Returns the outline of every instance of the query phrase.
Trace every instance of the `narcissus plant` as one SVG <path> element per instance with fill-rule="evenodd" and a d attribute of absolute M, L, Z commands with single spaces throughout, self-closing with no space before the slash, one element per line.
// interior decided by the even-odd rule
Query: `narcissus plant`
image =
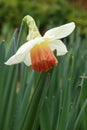
<path fill-rule="evenodd" d="M 69 23 L 61 26 L 60 27 L 56 27 L 49 30 L 42 36 L 41 36 L 40 32 L 39 32 L 34 20 L 31 16 L 27 15 L 28 16 L 25 16 L 23 20 L 27 25 L 29 28 L 29 33 L 27 37 L 27 39 L 28 41 L 22 45 L 12 57 L 4 64 L 9 65 L 17 64 L 23 62 L 28 66 L 30 66 L 31 65 L 33 69 L 39 72 L 45 72 L 52 68 L 52 66 L 57 66 L 58 62 L 58 61 L 53 52 L 55 49 L 57 52 L 57 56 L 65 55 L 68 52 L 66 47 L 62 41 L 59 39 L 66 37 L 74 31 L 75 26 L 74 22 Z"/>

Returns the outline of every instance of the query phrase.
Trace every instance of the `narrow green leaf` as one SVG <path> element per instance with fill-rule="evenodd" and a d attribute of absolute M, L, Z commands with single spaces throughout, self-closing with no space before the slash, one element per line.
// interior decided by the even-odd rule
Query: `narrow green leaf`
<path fill-rule="evenodd" d="M 22 39 L 25 27 L 24 23 L 22 21 L 21 26 L 19 32 L 18 38 L 17 41 L 17 50 L 19 48 L 22 43 L 22 41 L 21 43 Z"/>
<path fill-rule="evenodd" d="M 2 41 L 1 45 L 0 43 L 0 74 L 1 74 L 4 68 L 4 64 L 5 56 L 5 41 Z"/>
<path fill-rule="evenodd" d="M 48 90 L 50 83 L 49 85 L 50 81 L 50 76 L 49 74 L 45 82 L 43 91 L 40 99 L 36 113 L 32 127 L 32 130 L 35 130 L 37 127 L 38 122 L 37 124 L 37 122 L 39 118 L 39 114 L 41 109 L 44 102 L 44 100 Z"/>
<path fill-rule="evenodd" d="M 3 95 L 4 87 L 3 87 L 4 73 L 4 68 L 5 64 L 4 66 L 5 54 L 5 45 L 4 47 L 5 42 L 3 40 L 2 43 L 0 45 L 0 106 L 1 106 Z"/>
<path fill-rule="evenodd" d="M 10 43 L 6 56 L 6 60 L 8 60 L 8 58 L 9 58 L 16 52 L 17 48 L 17 30 L 15 30 L 15 31 L 10 42 Z"/>
<path fill-rule="evenodd" d="M 49 105 L 49 101 L 48 97 L 45 97 L 45 100 L 42 108 L 40 114 L 40 126 L 41 130 L 46 130 L 50 129 L 51 130 L 51 126 L 50 121 L 51 123 L 50 119 L 51 121 L 50 117 L 51 115 Z"/>
<path fill-rule="evenodd" d="M 28 83 L 25 89 L 24 97 L 22 98 L 21 103 L 18 102 L 20 102 L 18 98 L 21 98 L 19 97 L 20 95 L 19 94 L 21 93 L 18 93 L 17 103 L 14 105 L 16 105 L 14 114 L 15 116 L 12 127 L 12 130 L 16 130 L 14 129 L 19 130 L 20 129 L 24 121 L 25 117 L 27 114 L 28 109 L 29 99 L 31 91 L 32 86 L 34 81 L 34 76 L 35 74 L 33 70 L 31 73 L 31 75 L 29 79 Z"/>
<path fill-rule="evenodd" d="M 12 67 L 11 67 L 8 73 L 8 75 L 6 81 L 4 81 L 4 84 L 5 88 L 4 86 L 3 100 L 2 105 L 0 111 L 0 129 L 3 130 L 3 126 L 4 128 L 3 123 L 4 122 L 7 110 L 9 100 L 9 96 L 11 95 L 9 95 L 11 91 L 11 85 L 12 85 L 11 81 L 13 77 L 14 71 L 13 72 L 14 68 Z"/>
<path fill-rule="evenodd" d="M 14 104 L 15 106 L 14 102 L 15 104 L 16 89 L 17 81 L 18 75 L 17 77 L 18 73 L 18 66 L 15 68 L 14 77 L 11 81 L 12 85 L 11 86 L 11 90 L 9 94 L 10 96 L 9 97 L 7 110 L 4 122 L 4 126 L 3 130 L 9 130 L 11 126 L 13 116 Z"/>
<path fill-rule="evenodd" d="M 83 114 L 84 113 L 87 106 L 87 99 L 82 106 L 82 107 L 77 118 L 75 122 L 74 129 L 75 130 L 79 129 L 79 128 L 82 118 L 81 118 Z"/>
<path fill-rule="evenodd" d="M 48 86 L 44 86 L 45 84 L 46 79 L 47 77 L 47 73 L 42 73 L 40 77 L 36 86 L 36 88 L 33 95 L 29 106 L 29 110 L 28 111 L 25 119 L 24 124 L 21 128 L 20 130 L 25 130 L 26 128 L 26 130 L 30 129 L 31 130 L 33 125 L 36 114 L 39 106 L 39 102 L 42 102 L 43 104 L 44 99 L 42 100 L 40 100 L 45 90 L 45 88 L 43 88 Z"/>

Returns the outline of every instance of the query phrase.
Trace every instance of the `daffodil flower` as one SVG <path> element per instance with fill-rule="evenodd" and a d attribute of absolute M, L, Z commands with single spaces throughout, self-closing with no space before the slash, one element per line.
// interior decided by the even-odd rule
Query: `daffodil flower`
<path fill-rule="evenodd" d="M 45 72 L 49 70 L 53 65 L 57 67 L 58 61 L 53 52 L 55 49 L 57 52 L 57 56 L 65 55 L 68 52 L 66 47 L 62 41 L 59 39 L 61 39 L 68 36 L 70 34 L 71 34 L 75 27 L 74 21 L 67 24 L 63 25 L 62 26 L 53 28 L 49 30 L 42 36 L 41 35 L 38 30 L 36 26 L 35 22 L 31 16 L 26 16 L 24 19 L 24 20 L 27 24 L 30 30 L 29 33 L 28 38 L 27 36 L 28 41 L 21 46 L 13 56 L 9 59 L 8 60 L 5 64 L 7 65 L 11 65 L 16 64 L 23 62 L 28 66 L 30 66 L 31 65 L 34 70 L 41 72 Z"/>

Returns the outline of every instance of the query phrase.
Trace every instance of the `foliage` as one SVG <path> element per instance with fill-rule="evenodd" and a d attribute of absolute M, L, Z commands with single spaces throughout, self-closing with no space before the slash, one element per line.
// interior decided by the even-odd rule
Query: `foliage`
<path fill-rule="evenodd" d="M 0 39 L 7 39 L 8 31 L 9 29 L 11 33 L 11 31 L 16 27 L 19 27 L 21 19 L 26 15 L 29 14 L 35 18 L 37 22 L 39 28 L 43 35 L 45 29 L 51 28 L 50 27 L 50 26 L 55 27 L 53 26 L 58 26 L 59 24 L 64 23 L 71 21 L 75 21 L 77 25 L 78 25 L 82 28 L 81 31 L 82 34 L 87 34 L 87 12 L 81 7 L 74 7 L 71 2 L 68 2 L 68 0 L 34 0 L 26 0 L 22 1 L 18 0 L 7 0 L 9 1 L 2 0 L 0 3 L 0 10 L 1 8 L 0 15 L 0 35 L 1 33 Z M 12 34 L 12 33 L 8 35 L 10 35 L 9 38 Z M 37 20 L 40 19 L 40 21 Z"/>
<path fill-rule="evenodd" d="M 80 7 L 81 8 L 77 8 L 79 9 L 75 11 L 74 12 L 75 8 L 71 11 L 73 12 L 68 16 L 68 20 L 69 18 L 71 22 L 71 19 L 73 21 L 79 26 L 81 27 L 81 33 L 82 35 L 87 34 L 87 12 L 85 11 L 84 10 L 84 9 Z M 79 12 L 80 12 L 80 13 L 79 14 Z"/>
<path fill-rule="evenodd" d="M 7 59 L 16 52 L 17 48 L 23 43 L 23 37 L 25 37 L 24 30 L 24 25 L 22 24 L 18 35 L 17 30 L 14 33 L 10 43 L 8 49 L 7 49 L 5 41 L 2 41 L 0 45 L 0 130 L 54 130 L 86 130 L 87 128 L 87 117 L 85 113 L 86 112 L 87 114 L 87 92 L 86 94 L 87 88 L 87 63 L 86 59 L 87 55 L 87 49 L 86 51 L 87 46 L 86 41 L 87 43 L 87 37 L 83 37 L 85 38 L 83 40 L 80 36 L 80 31 L 78 30 L 75 34 L 73 33 L 70 38 L 66 39 L 67 40 L 63 42 L 65 42 L 67 46 L 69 51 L 68 54 L 62 57 L 58 57 L 59 65 L 51 70 L 45 73 L 38 73 L 34 71 L 31 67 L 27 67 L 22 63 L 18 65 L 8 66 L 7 67 L 4 63 L 6 59 Z"/>

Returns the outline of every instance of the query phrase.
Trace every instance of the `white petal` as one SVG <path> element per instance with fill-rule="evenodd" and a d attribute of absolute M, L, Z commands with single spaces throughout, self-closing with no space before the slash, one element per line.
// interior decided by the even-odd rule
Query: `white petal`
<path fill-rule="evenodd" d="M 44 37 L 48 38 L 59 39 L 63 38 L 67 36 L 72 33 L 73 29 L 74 31 L 75 26 L 74 22 L 73 22 L 66 24 L 59 27 L 56 27 L 47 31 L 44 35 Z"/>
<path fill-rule="evenodd" d="M 4 63 L 7 65 L 11 65 L 19 63 L 23 61 L 24 57 L 21 55 L 22 56 L 18 55 L 20 56 L 16 55 L 18 56 L 14 55 L 6 62 Z"/>
<path fill-rule="evenodd" d="M 64 55 L 68 52 L 66 47 L 62 41 L 60 40 L 55 40 L 50 43 L 49 44 L 49 45 L 53 52 L 56 48 L 57 52 L 57 56 Z"/>
<path fill-rule="evenodd" d="M 29 55 L 29 52 L 34 45 L 39 44 L 45 40 L 45 38 L 41 37 L 42 38 L 37 38 L 28 42 L 27 42 L 21 46 L 18 50 L 15 55 L 14 55 L 6 62 L 5 63 L 5 64 L 10 65 L 19 63 L 24 61 L 26 65 L 28 65 L 29 67 L 30 63 L 27 63 L 31 60 L 28 61 L 28 58 L 25 57 Z"/>
<path fill-rule="evenodd" d="M 16 55 L 27 53 L 31 50 L 31 47 L 32 49 L 34 45 L 39 44 L 45 40 L 46 39 L 42 37 L 40 38 L 36 38 L 33 40 L 27 42 L 20 47 L 16 53 Z"/>
<path fill-rule="evenodd" d="M 24 63 L 28 66 L 32 65 L 31 64 L 30 52 L 26 57 L 24 61 Z"/>

